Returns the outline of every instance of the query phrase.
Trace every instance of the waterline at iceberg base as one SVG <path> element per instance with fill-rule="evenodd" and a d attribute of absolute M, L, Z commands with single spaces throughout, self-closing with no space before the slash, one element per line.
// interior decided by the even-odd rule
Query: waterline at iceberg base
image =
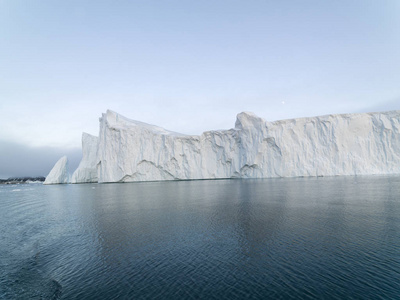
<path fill-rule="evenodd" d="M 200 135 L 186 135 L 166 130 L 160 127 L 129 119 L 115 112 L 108 110 L 100 119 L 100 128 L 99 137 L 83 133 L 82 139 L 83 157 L 79 166 L 71 176 L 68 175 L 68 165 L 64 158 L 56 164 L 47 177 L 44 184 L 97 182 L 101 183 L 118 182 L 238 178 L 258 178 L 351 175 L 400 174 L 400 111 L 372 113 L 330 115 L 268 122 L 252 113 L 244 112 L 238 114 L 234 128 L 227 130 L 207 131 Z"/>

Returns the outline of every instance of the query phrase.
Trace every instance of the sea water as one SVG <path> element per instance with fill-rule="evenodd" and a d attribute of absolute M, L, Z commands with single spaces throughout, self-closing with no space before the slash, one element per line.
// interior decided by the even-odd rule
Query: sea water
<path fill-rule="evenodd" d="M 33 184 L 0 186 L 0 299 L 270 299 L 400 299 L 400 176 L 368 176 L 362 177 L 291 178 L 255 180 L 214 180 L 155 182 L 116 184 L 43 185 Z"/>

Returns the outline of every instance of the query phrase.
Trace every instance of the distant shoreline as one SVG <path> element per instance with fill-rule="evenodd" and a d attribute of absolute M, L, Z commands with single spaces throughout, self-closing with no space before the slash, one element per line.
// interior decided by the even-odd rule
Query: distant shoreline
<path fill-rule="evenodd" d="M 7 179 L 0 179 L 0 184 L 25 184 L 35 182 L 44 182 L 46 177 L 40 176 L 37 177 L 11 177 Z"/>

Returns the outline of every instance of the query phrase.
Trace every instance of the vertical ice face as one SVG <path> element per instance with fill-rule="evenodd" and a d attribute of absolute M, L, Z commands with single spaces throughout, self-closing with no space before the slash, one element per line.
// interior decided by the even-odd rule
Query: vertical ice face
<path fill-rule="evenodd" d="M 400 112 L 396 112 L 334 115 L 279 121 L 271 123 L 267 126 L 269 138 L 274 142 L 270 144 L 280 151 L 281 155 L 277 155 L 276 159 L 268 161 L 270 166 L 273 165 L 274 171 L 277 175 L 285 177 L 296 176 L 322 176 L 345 175 L 391 174 L 400 173 Z M 267 151 L 272 152 L 270 146 Z"/>
<path fill-rule="evenodd" d="M 47 175 L 45 180 L 43 184 L 60 184 L 69 183 L 69 180 L 70 176 L 68 170 L 68 160 L 66 156 L 64 156 L 58 160 L 48 175 Z"/>
<path fill-rule="evenodd" d="M 96 163 L 97 165 L 97 149 L 98 137 L 94 136 L 87 133 L 82 133 L 82 159 L 78 167 L 73 174 L 71 178 L 71 183 L 84 183 L 97 182 L 98 180 Z"/>

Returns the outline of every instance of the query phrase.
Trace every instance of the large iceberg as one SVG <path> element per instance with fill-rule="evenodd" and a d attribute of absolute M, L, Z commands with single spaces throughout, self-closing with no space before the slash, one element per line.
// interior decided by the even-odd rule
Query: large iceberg
<path fill-rule="evenodd" d="M 108 110 L 100 119 L 100 129 L 99 138 L 91 136 L 82 139 L 84 155 L 81 164 L 73 176 L 73 183 L 98 181 L 99 183 L 116 182 L 230 178 L 258 178 L 312 176 L 358 175 L 381 174 L 400 174 L 400 111 L 373 113 L 330 115 L 268 122 L 252 113 L 244 112 L 238 114 L 234 129 L 226 130 L 208 131 L 199 136 L 179 134 L 153 125 L 131 120 L 115 112 Z"/>
<path fill-rule="evenodd" d="M 69 183 L 70 175 L 69 176 L 68 165 L 68 160 L 66 156 L 64 156 L 58 160 L 52 169 L 46 177 L 46 178 L 43 184 L 60 184 Z"/>
<path fill-rule="evenodd" d="M 187 179 L 246 178 L 262 178 L 279 177 L 387 174 L 400 173 L 400 111 L 381 113 L 347 114 L 295 119 L 272 122 L 268 122 L 252 113 L 246 112 L 238 114 L 234 129 L 204 132 L 201 136 L 179 134 L 154 126 L 130 120 L 112 111 L 107 111 L 100 120 L 100 132 L 97 157 L 98 182 L 120 182 Z"/>

